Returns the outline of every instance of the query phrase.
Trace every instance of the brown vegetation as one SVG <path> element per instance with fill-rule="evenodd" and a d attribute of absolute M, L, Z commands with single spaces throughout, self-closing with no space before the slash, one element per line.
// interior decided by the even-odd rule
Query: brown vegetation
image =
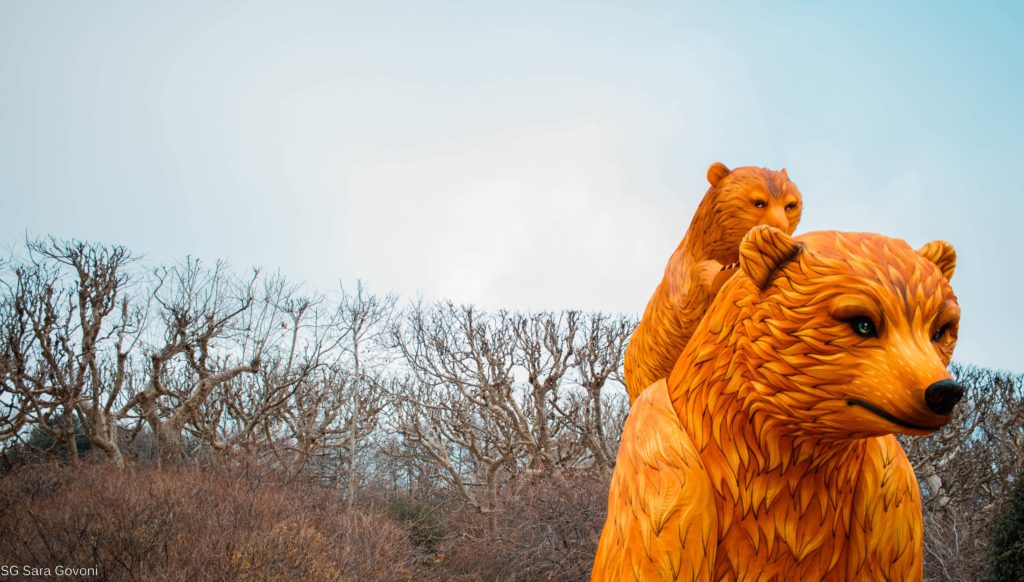
<path fill-rule="evenodd" d="M 154 467 L 121 471 L 103 466 L 61 467 L 52 464 L 19 468 L 0 480 L 0 563 L 52 569 L 56 566 L 97 567 L 101 578 L 119 580 L 304 580 L 379 579 L 383 571 L 391 580 L 412 580 L 415 573 L 414 549 L 399 526 L 383 514 L 346 509 L 338 494 L 311 484 L 281 483 L 270 477 L 243 470 L 180 468 L 159 470 Z"/>
<path fill-rule="evenodd" d="M 481 532 L 474 515 L 457 512 L 447 518 L 454 533 L 459 531 L 459 537 L 452 536 L 445 546 L 445 560 L 434 568 L 433 573 L 438 579 L 497 580 L 584 580 L 589 578 L 601 526 L 606 514 L 605 500 L 607 496 L 608 478 L 603 472 L 584 471 L 567 474 L 546 476 L 524 485 L 507 504 L 496 531 L 492 533 Z"/>

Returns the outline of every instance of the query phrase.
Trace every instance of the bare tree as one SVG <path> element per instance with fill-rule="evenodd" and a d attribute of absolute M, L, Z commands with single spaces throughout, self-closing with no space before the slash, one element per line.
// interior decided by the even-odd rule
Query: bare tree
<path fill-rule="evenodd" d="M 556 450 L 556 441 L 565 425 L 564 417 L 556 416 L 555 411 L 563 395 L 560 387 L 564 378 L 572 366 L 579 316 L 578 311 L 546 312 L 516 315 L 510 319 L 515 335 L 515 363 L 525 371 L 528 388 L 525 405 L 530 412 L 529 426 L 532 433 L 527 441 L 531 446 L 529 465 L 533 469 L 543 469 L 549 471 L 575 457 L 575 451 L 571 448 L 567 451 Z"/>
<path fill-rule="evenodd" d="M 273 449 L 290 437 L 284 430 L 298 392 L 312 382 L 316 383 L 324 358 L 330 357 L 340 342 L 329 337 L 330 326 L 323 313 L 324 297 L 302 295 L 298 286 L 289 285 L 283 277 L 278 275 L 264 279 L 261 295 L 238 315 L 234 326 L 242 331 L 235 341 L 239 353 L 257 350 L 262 364 L 257 372 L 238 375 L 224 382 L 222 389 L 214 391 L 190 422 L 189 427 L 194 434 L 218 450 L 239 450 L 252 455 L 261 448 Z"/>
<path fill-rule="evenodd" d="M 407 445 L 412 447 L 416 453 L 441 469 L 440 475 L 452 486 L 459 498 L 486 518 L 488 531 L 497 532 L 498 516 L 502 509 L 501 488 L 503 484 L 502 476 L 527 452 L 513 432 L 497 422 L 494 416 L 481 416 L 473 403 L 447 387 L 429 386 L 409 377 L 403 387 L 402 396 L 396 407 L 398 430 Z"/>
<path fill-rule="evenodd" d="M 0 360 L 0 441 L 5 441 L 18 435 L 25 424 L 39 419 L 39 411 L 33 406 L 46 393 L 45 367 L 39 367 L 40 359 L 33 357 L 36 339 L 24 306 L 26 276 L 22 270 L 13 270 L 13 281 L 5 277 L 0 280 Z M 5 261 L 0 267 L 4 268 L 4 275 L 12 265 Z"/>
<path fill-rule="evenodd" d="M 124 460 L 117 441 L 117 424 L 122 415 L 123 391 L 128 354 L 134 346 L 140 327 L 137 310 L 131 310 L 126 288 L 129 282 L 125 268 L 133 259 L 124 247 L 51 239 L 27 242 L 28 258 L 14 269 L 13 281 L 6 284 L 5 315 L 5 391 L 12 390 L 5 400 L 21 409 L 14 419 L 33 415 L 38 429 L 48 432 L 66 444 L 70 461 L 75 464 L 78 459 L 75 419 L 79 419 L 90 442 L 114 464 L 121 466 Z M 50 418 L 57 418 L 61 421 L 55 427 Z"/>
<path fill-rule="evenodd" d="M 350 508 L 354 502 L 357 473 L 356 465 L 362 440 L 376 429 L 379 414 L 386 404 L 384 385 L 386 374 L 384 368 L 388 362 L 379 358 L 391 328 L 391 323 L 397 298 L 392 295 L 379 296 L 371 293 L 362 281 L 358 281 L 354 293 L 347 292 L 343 286 L 336 319 L 351 363 L 351 373 L 347 383 L 337 384 L 337 388 L 349 388 L 344 398 L 339 400 L 342 406 L 339 415 L 347 437 L 344 442 L 344 457 L 347 461 L 347 499 Z"/>
<path fill-rule="evenodd" d="M 335 365 L 322 367 L 297 385 L 289 404 L 281 410 L 280 420 L 286 431 L 284 440 L 292 453 L 289 457 L 290 473 L 295 476 L 309 467 L 317 456 L 323 456 L 336 446 L 337 441 L 348 437 L 348 433 L 342 427 L 341 419 L 346 397 L 349 393 L 350 374 Z M 320 473 L 316 476 L 328 481 L 332 475 Z M 329 470 L 334 468 L 328 462 Z"/>
<path fill-rule="evenodd" d="M 579 439 L 590 450 L 595 466 L 608 473 L 613 469 L 620 434 L 627 410 L 622 373 L 624 353 L 636 321 L 623 316 L 611 316 L 599 313 L 591 313 L 584 318 L 574 346 L 574 364 L 577 381 L 584 391 L 582 398 L 575 400 L 570 408 L 560 408 L 559 412 L 575 427 Z M 616 393 L 608 395 L 609 380 L 622 389 Z"/>
<path fill-rule="evenodd" d="M 218 449 L 269 450 L 293 477 L 302 474 L 324 480 L 343 480 L 351 505 L 359 479 L 358 460 L 364 453 L 364 440 L 377 428 L 377 418 L 387 401 L 383 396 L 385 379 L 380 341 L 386 334 L 396 298 L 372 294 L 361 281 L 352 294 L 343 288 L 335 304 L 328 306 L 324 296 L 304 297 L 278 277 L 266 281 L 264 294 L 237 321 L 247 334 L 266 338 L 259 373 L 240 375 L 227 382 L 200 409 L 189 429 Z"/>
<path fill-rule="evenodd" d="M 495 531 L 500 507 L 499 489 L 503 474 L 514 470 L 519 460 L 539 450 L 529 426 L 530 419 L 515 392 L 512 372 L 516 366 L 514 333 L 507 312 L 490 317 L 468 306 L 459 307 L 448 301 L 426 309 L 421 303 L 408 309 L 404 320 L 394 331 L 394 343 L 411 371 L 396 399 L 398 429 L 409 444 L 439 466 L 462 500 L 487 517 L 489 531 Z"/>
<path fill-rule="evenodd" d="M 245 373 L 256 373 L 260 368 L 260 359 L 267 340 L 265 335 L 250 337 L 235 325 L 254 302 L 254 287 L 258 272 L 247 282 L 236 281 L 221 262 L 207 270 L 197 260 L 188 259 L 184 265 L 155 270 L 156 287 L 153 297 L 159 308 L 162 340 L 151 348 L 148 384 L 131 399 L 156 438 L 162 463 L 175 463 L 183 458 L 185 452 L 184 429 L 197 420 L 200 410 L 218 387 Z M 232 344 L 228 340 L 242 338 L 247 341 Z"/>

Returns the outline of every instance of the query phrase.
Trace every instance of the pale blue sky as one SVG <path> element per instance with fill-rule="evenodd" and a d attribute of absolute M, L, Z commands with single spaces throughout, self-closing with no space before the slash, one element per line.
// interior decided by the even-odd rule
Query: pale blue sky
<path fill-rule="evenodd" d="M 920 244 L 939 237 L 954 243 L 961 259 L 954 282 L 964 313 L 957 359 L 1015 370 L 1024 370 L 1021 307 L 1024 194 L 1019 168 L 1024 167 L 1024 10 L 1021 3 L 807 3 L 559 2 L 0 2 L 0 200 L 5 213 L 0 242 L 13 245 L 27 232 L 124 244 L 155 261 L 228 258 L 237 268 L 260 264 L 324 290 L 361 276 L 376 289 L 517 308 L 581 308 L 640 313 L 706 187 L 704 172 L 711 162 L 786 168 L 805 194 L 806 210 L 800 231 L 827 229 L 874 231 Z"/>

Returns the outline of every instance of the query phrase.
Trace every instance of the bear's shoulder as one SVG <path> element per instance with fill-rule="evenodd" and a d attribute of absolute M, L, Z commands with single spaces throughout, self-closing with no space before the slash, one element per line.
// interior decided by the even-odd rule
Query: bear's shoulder
<path fill-rule="evenodd" d="M 592 580 L 657 579 L 709 579 L 717 547 L 717 523 L 713 489 L 697 450 L 682 427 L 669 398 L 665 380 L 660 380 L 644 390 L 633 404 L 625 425 L 609 496 L 609 515 L 600 539 Z"/>

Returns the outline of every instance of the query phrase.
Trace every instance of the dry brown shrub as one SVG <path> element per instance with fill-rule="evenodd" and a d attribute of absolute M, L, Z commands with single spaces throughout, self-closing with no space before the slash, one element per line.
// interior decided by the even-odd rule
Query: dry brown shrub
<path fill-rule="evenodd" d="M 484 531 L 485 520 L 470 512 L 457 513 L 449 516 L 449 540 L 444 549 L 444 558 L 432 569 L 436 580 L 585 580 L 589 578 L 600 532 L 606 515 L 609 478 L 598 471 L 565 471 L 559 475 L 540 475 L 522 485 L 508 501 L 499 517 L 497 535 L 489 535 Z"/>
<path fill-rule="evenodd" d="M 337 495 L 311 484 L 283 484 L 265 476 L 230 473 L 221 469 L 174 468 L 161 471 L 154 468 L 119 470 L 91 466 L 76 467 L 26 466 L 0 478 L 0 563 L 52 568 L 57 565 L 98 568 L 101 578 L 117 580 L 410 580 L 416 578 L 414 551 L 403 530 L 386 516 L 358 510 L 348 510 Z"/>

